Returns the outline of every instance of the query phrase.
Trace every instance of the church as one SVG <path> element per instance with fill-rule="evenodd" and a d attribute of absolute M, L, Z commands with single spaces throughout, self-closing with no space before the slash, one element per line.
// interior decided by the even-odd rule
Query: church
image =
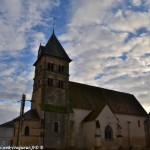
<path fill-rule="evenodd" d="M 68 149 L 85 150 L 98 150 L 125 149 L 123 150 L 144 148 L 150 146 L 150 117 L 135 97 L 131 94 L 121 92 L 88 85 L 75 82 L 69 81 L 69 64 L 72 61 L 67 54 L 57 38 L 54 32 L 53 33 L 45 46 L 40 44 L 37 59 L 34 64 L 35 72 L 33 88 L 31 109 L 23 114 L 23 121 L 20 145 L 23 146 L 34 146 L 32 145 L 44 146 L 44 149 L 53 150 L 64 150 Z M 19 121 L 19 117 L 14 120 L 14 133 L 12 145 L 16 146 L 17 142 Z"/>

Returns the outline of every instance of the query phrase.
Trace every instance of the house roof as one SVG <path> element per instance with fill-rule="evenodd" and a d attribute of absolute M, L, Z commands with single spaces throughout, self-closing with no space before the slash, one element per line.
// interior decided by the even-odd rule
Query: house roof
<path fill-rule="evenodd" d="M 39 120 L 40 118 L 36 110 L 34 109 L 30 109 L 30 110 L 24 113 L 24 120 Z M 18 120 L 19 120 L 20 116 L 14 119 L 15 121 Z"/>
<path fill-rule="evenodd" d="M 2 124 L 1 123 L 0 127 L 11 128 L 13 128 L 13 120 L 10 121 Z"/>
<path fill-rule="evenodd" d="M 101 110 L 102 106 L 106 105 L 107 104 L 109 106 L 113 113 L 120 114 L 125 114 L 142 116 L 146 116 L 147 114 L 143 107 L 141 105 L 134 96 L 134 95 L 126 93 L 116 91 L 102 88 L 92 86 L 74 82 L 69 82 L 69 88 L 70 98 L 72 102 L 73 107 L 76 108 L 86 109 L 90 110 L 94 110 L 93 114 L 97 114 L 98 111 Z"/>

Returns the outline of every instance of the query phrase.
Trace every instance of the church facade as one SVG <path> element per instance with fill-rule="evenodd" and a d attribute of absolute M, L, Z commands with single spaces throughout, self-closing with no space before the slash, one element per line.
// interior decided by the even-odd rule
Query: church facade
<path fill-rule="evenodd" d="M 54 33 L 53 33 L 45 46 L 40 45 L 39 47 L 37 60 L 34 64 L 35 68 L 35 73 L 32 97 L 33 102 L 30 110 L 24 114 L 24 119 L 22 128 L 20 145 L 29 146 L 35 145 L 44 146 L 45 149 L 75 149 L 96 150 L 127 149 L 138 149 L 150 146 L 150 121 L 149 116 L 134 96 L 135 95 L 101 88 L 83 84 L 69 81 L 69 64 L 71 60 L 58 40 Z M 14 130 L 13 145 L 15 146 L 17 142 L 19 121 L 19 117 L 14 120 Z"/>

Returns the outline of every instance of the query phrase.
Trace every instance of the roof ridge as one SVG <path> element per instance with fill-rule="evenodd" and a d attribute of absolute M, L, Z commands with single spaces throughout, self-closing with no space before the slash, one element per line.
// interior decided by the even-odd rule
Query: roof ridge
<path fill-rule="evenodd" d="M 95 120 L 104 108 L 107 104 L 104 104 L 104 105 L 97 107 L 94 109 L 92 109 L 90 113 L 84 118 L 82 122 L 86 122 Z"/>
<path fill-rule="evenodd" d="M 78 82 L 72 81 L 68 81 L 71 83 L 79 84 L 85 86 L 91 87 L 99 89 L 103 89 L 109 91 L 120 93 L 129 95 L 134 96 L 133 94 L 121 91 L 115 90 L 110 89 L 97 86 L 89 85 L 91 84 L 86 84 Z"/>

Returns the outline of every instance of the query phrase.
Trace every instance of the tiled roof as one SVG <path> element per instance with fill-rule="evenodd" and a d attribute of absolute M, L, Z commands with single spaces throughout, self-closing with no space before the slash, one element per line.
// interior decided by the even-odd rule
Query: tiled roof
<path fill-rule="evenodd" d="M 13 120 L 8 122 L 7 122 L 0 125 L 0 127 L 11 128 L 13 128 Z"/>
<path fill-rule="evenodd" d="M 102 106 L 95 109 L 90 112 L 83 121 L 84 122 L 92 121 L 95 120 L 103 109 L 105 105 L 102 105 Z"/>
<path fill-rule="evenodd" d="M 24 113 L 24 120 L 39 120 L 40 118 L 36 110 L 32 109 L 30 109 L 30 110 Z M 13 120 L 17 120 L 21 117 L 18 117 Z"/>
<path fill-rule="evenodd" d="M 91 110 L 96 110 L 97 112 L 97 108 L 101 108 L 103 106 L 107 104 L 109 106 L 113 113 L 120 114 L 126 114 L 133 115 L 146 116 L 147 114 L 143 107 L 141 105 L 134 96 L 134 95 L 126 93 L 120 92 L 102 88 L 92 86 L 78 83 L 74 82 L 69 82 L 69 88 L 70 98 L 72 102 L 73 107 L 76 108 L 86 109 Z"/>

